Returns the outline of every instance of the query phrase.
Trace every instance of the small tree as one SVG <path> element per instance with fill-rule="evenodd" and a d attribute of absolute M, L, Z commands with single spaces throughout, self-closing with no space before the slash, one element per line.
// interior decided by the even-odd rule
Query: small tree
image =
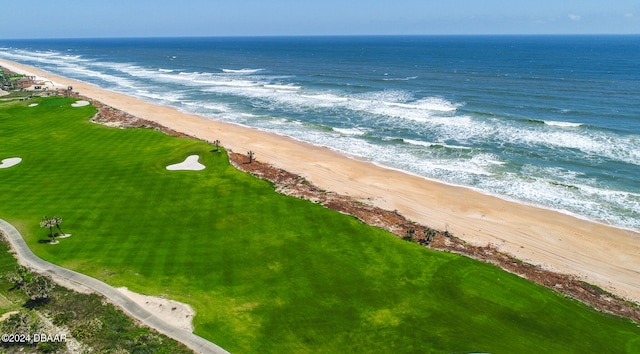
<path fill-rule="evenodd" d="M 215 145 L 216 149 L 214 150 L 215 152 L 219 152 L 219 146 L 220 142 L 219 140 L 215 140 L 213 143 Z"/>
<path fill-rule="evenodd" d="M 53 234 L 52 230 L 53 224 L 51 223 L 51 219 L 46 216 L 44 216 L 42 220 L 40 222 L 40 227 L 43 228 L 49 228 L 50 232 L 50 237 L 54 237 L 51 235 Z"/>
<path fill-rule="evenodd" d="M 253 160 L 255 155 L 254 152 L 250 151 L 248 151 L 247 155 L 249 159 L 249 162 L 247 163 L 251 164 Z"/>
<path fill-rule="evenodd" d="M 49 228 L 49 236 L 53 239 L 52 243 L 57 243 L 56 238 L 55 240 L 55 235 L 53 232 L 53 228 L 56 224 L 55 223 L 54 218 L 50 218 L 46 216 L 44 216 L 40 223 L 40 227 L 45 228 Z"/>

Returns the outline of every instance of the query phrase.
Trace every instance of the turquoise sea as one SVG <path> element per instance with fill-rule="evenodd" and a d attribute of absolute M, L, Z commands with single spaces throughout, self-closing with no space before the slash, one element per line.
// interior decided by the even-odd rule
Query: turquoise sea
<path fill-rule="evenodd" d="M 370 160 L 376 164 L 456 185 L 640 232 L 640 36 L 379 36 L 373 37 L 144 38 L 140 39 L 0 40 L 0 57 L 28 64 L 58 74 L 216 120 L 232 122 L 282 134 Z"/>

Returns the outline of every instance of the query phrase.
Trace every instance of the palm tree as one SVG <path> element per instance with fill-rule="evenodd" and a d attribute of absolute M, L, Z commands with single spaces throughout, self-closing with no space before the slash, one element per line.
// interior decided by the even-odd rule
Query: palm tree
<path fill-rule="evenodd" d="M 49 228 L 50 232 L 50 237 L 53 237 L 53 231 L 52 233 L 53 224 L 51 223 L 51 219 L 46 216 L 44 216 L 42 220 L 40 222 L 40 227 L 45 228 Z"/>
<path fill-rule="evenodd" d="M 53 218 L 49 218 L 46 216 L 44 216 L 40 223 L 40 227 L 45 228 L 49 228 L 50 233 L 49 236 L 53 239 L 52 243 L 57 243 L 56 238 L 55 240 L 55 235 L 53 232 L 53 228 L 55 225 Z"/>
<path fill-rule="evenodd" d="M 218 140 L 216 140 L 213 142 L 216 148 L 214 151 L 219 152 L 219 147 L 220 141 Z"/>
<path fill-rule="evenodd" d="M 62 236 L 66 236 L 66 235 L 61 228 L 60 225 L 62 221 L 62 219 L 58 217 L 52 217 L 51 219 L 53 223 L 57 228 L 60 232 L 61 237 Z"/>

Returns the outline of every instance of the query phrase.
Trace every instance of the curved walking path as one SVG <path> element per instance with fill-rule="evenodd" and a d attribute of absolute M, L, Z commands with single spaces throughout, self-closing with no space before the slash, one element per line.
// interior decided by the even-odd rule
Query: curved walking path
<path fill-rule="evenodd" d="M 158 318 L 121 293 L 115 288 L 94 278 L 85 275 L 50 263 L 38 257 L 30 250 L 19 231 L 5 220 L 0 219 L 0 230 L 5 234 L 8 241 L 12 246 L 22 264 L 27 266 L 37 272 L 48 275 L 55 279 L 60 279 L 87 287 L 101 294 L 120 307 L 126 312 L 146 325 L 184 344 L 198 353 L 229 353 L 216 345 L 190 332 L 171 325 Z"/>

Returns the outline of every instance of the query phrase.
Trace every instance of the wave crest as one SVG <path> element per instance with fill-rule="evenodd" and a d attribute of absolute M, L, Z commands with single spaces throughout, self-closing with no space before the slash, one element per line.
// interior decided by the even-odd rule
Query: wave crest
<path fill-rule="evenodd" d="M 250 74 L 259 72 L 265 70 L 263 69 L 252 69 L 248 68 L 240 69 L 229 69 L 221 68 L 222 72 L 226 73 L 245 74 Z"/>

